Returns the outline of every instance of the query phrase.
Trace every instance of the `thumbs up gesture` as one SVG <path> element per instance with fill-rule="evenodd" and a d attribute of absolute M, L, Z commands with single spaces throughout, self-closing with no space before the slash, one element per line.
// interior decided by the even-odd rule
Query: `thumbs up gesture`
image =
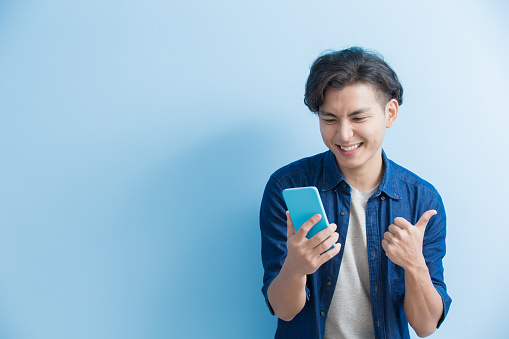
<path fill-rule="evenodd" d="M 406 270 L 415 267 L 426 265 L 422 251 L 422 247 L 425 229 L 431 217 L 438 213 L 436 210 L 427 210 L 421 217 L 415 225 L 412 224 L 402 217 L 398 217 L 394 219 L 394 223 L 389 226 L 388 231 L 384 233 L 384 238 L 382 241 L 382 246 L 390 260 L 394 263 L 402 267 Z"/>

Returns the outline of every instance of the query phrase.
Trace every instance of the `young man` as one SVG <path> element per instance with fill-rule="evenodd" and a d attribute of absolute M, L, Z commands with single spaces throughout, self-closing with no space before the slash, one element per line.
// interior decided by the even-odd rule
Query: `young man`
<path fill-rule="evenodd" d="M 409 338 L 408 323 L 420 337 L 431 335 L 446 317 L 451 301 L 444 282 L 442 260 L 445 254 L 446 216 L 441 197 L 432 185 L 388 159 L 382 147 L 385 130 L 393 125 L 402 101 L 403 89 L 394 71 L 376 54 L 354 47 L 320 56 L 313 64 L 306 84 L 305 103 L 319 118 L 322 138 L 329 151 L 291 163 L 275 172 L 268 181 L 262 200 L 260 218 L 262 241 L 262 259 L 265 271 L 262 291 L 271 312 L 279 317 L 276 338 Z M 319 215 L 311 218 L 296 232 L 282 196 L 284 188 L 315 186 L 319 191 L 330 225 L 309 240 L 305 235 L 319 219 Z M 335 243 L 335 248 L 327 251 Z"/>

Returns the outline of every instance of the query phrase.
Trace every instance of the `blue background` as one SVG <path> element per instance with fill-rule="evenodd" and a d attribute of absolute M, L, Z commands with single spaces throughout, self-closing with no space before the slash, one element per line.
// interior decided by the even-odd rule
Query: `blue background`
<path fill-rule="evenodd" d="M 386 132 L 385 149 L 389 157 L 433 183 L 442 194 L 448 214 L 448 253 L 445 260 L 446 279 L 453 302 L 449 315 L 433 338 L 499 338 L 507 334 L 508 229 L 507 212 L 508 102 L 509 7 L 506 1 L 364 1 L 356 4 L 352 1 L 129 1 L 63 0 L 17 1 L 1 0 L 0 13 L 0 338 L 271 338 L 277 319 L 269 315 L 260 292 L 262 281 L 258 211 L 264 186 L 271 172 L 291 161 L 324 151 L 316 119 L 303 104 L 303 88 L 311 63 L 322 51 L 358 45 L 380 51 L 397 72 L 406 92 L 396 124 Z"/>

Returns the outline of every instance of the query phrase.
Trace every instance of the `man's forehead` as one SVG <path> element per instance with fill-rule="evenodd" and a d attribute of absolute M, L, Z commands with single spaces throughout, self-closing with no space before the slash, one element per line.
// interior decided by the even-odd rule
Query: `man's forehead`
<path fill-rule="evenodd" d="M 376 98 L 378 90 L 370 84 L 357 83 L 355 84 L 349 85 L 339 88 L 328 88 L 324 93 L 324 101 L 328 98 L 340 96 L 341 97 L 348 97 L 360 95 Z"/>
<path fill-rule="evenodd" d="M 380 94 L 371 85 L 360 83 L 356 84 L 350 85 L 340 89 L 330 88 L 325 93 L 323 103 L 319 108 L 318 113 L 324 114 L 327 113 L 335 113 L 338 111 L 350 113 L 360 110 L 366 110 L 366 108 L 371 108 L 376 105 L 384 109 L 386 102 L 381 102 Z"/>

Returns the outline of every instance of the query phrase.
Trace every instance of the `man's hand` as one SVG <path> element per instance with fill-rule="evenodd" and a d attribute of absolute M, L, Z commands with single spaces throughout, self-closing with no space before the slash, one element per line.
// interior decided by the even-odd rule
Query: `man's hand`
<path fill-rule="evenodd" d="M 284 264 L 285 268 L 290 275 L 296 278 L 302 276 L 314 273 L 319 267 L 339 253 L 341 245 L 336 243 L 340 235 L 336 232 L 337 225 L 332 223 L 325 229 L 318 233 L 310 239 L 307 239 L 306 236 L 309 231 L 322 217 L 318 214 L 315 215 L 308 220 L 296 232 L 288 210 L 287 213 L 287 245 L 288 253 Z M 334 245 L 336 246 L 328 251 L 326 251 Z"/>
<path fill-rule="evenodd" d="M 434 210 L 427 210 L 421 217 L 417 223 L 413 225 L 402 217 L 398 217 L 394 219 L 394 224 L 390 225 L 387 232 L 385 232 L 382 242 L 382 246 L 390 260 L 394 263 L 402 267 L 406 270 L 412 268 L 426 266 L 422 250 L 424 234 L 427 225 L 431 217 L 438 212 Z"/>
<path fill-rule="evenodd" d="M 399 217 L 394 219 L 394 224 L 390 225 L 382 241 L 382 245 L 389 259 L 394 263 L 404 268 L 405 272 L 405 290 L 404 307 L 406 318 L 419 337 L 424 337 L 429 335 L 435 331 L 439 320 L 443 312 L 443 305 L 441 296 L 435 288 L 433 284 L 422 252 L 424 233 L 427 225 L 431 217 L 438 213 L 434 210 L 428 210 L 421 217 L 417 223 L 413 225 L 403 218 Z"/>
<path fill-rule="evenodd" d="M 314 273 L 321 265 L 339 253 L 341 247 L 339 243 L 333 248 L 327 251 L 338 239 L 339 235 L 335 231 L 337 227 L 335 224 L 331 224 L 325 229 L 318 233 L 310 239 L 305 238 L 308 232 L 320 219 L 321 215 L 315 215 L 304 223 L 297 233 L 287 210 L 287 256 L 279 274 L 268 287 L 268 299 L 276 315 L 281 319 L 288 321 L 292 320 L 302 309 L 306 302 L 306 295 L 305 291 L 306 279 L 306 275 Z"/>

